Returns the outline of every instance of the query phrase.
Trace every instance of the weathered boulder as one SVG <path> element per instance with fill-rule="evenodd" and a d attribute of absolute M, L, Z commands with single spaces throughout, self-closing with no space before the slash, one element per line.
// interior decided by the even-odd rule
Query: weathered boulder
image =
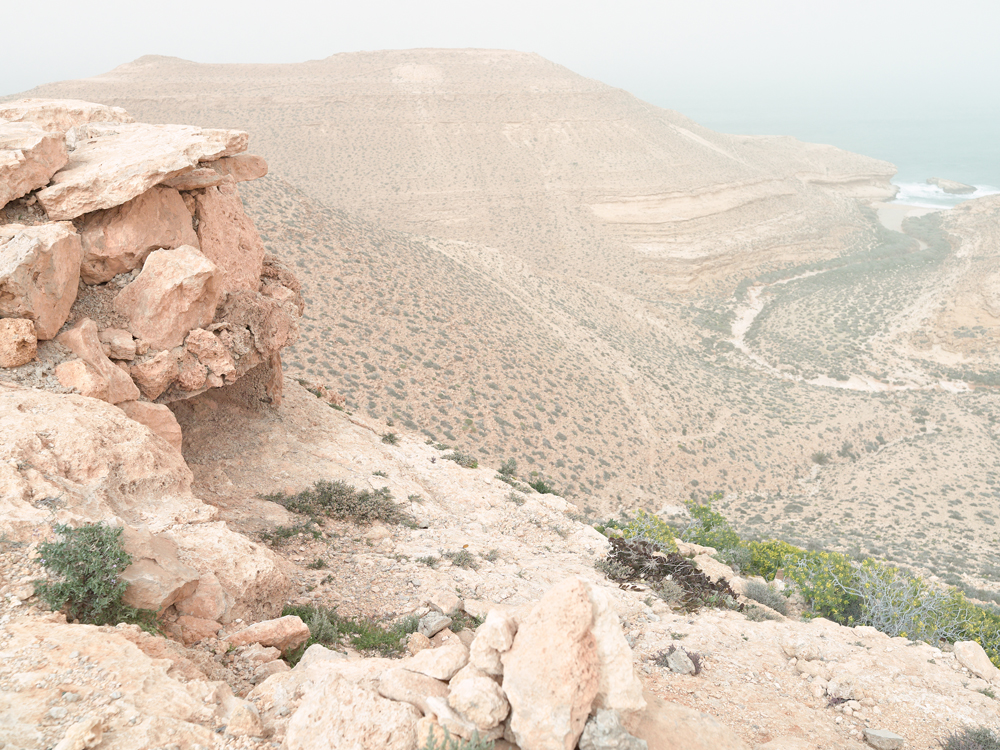
<path fill-rule="evenodd" d="M 122 572 L 121 577 L 128 585 L 123 598 L 124 603 L 134 607 L 158 612 L 191 595 L 196 590 L 200 576 L 199 571 L 183 563 L 178 559 L 177 546 L 172 540 L 161 535 L 154 535 L 144 529 L 137 530 L 126 527 L 123 534 L 123 547 L 132 558 L 132 563 Z"/>
<path fill-rule="evenodd" d="M 593 605 L 594 618 L 591 630 L 596 642 L 599 665 L 599 685 L 594 707 L 615 710 L 626 730 L 631 731 L 636 727 L 646 707 L 642 692 L 642 685 L 633 667 L 633 653 L 627 642 L 609 596 L 605 590 L 588 583 L 589 594 Z"/>
<path fill-rule="evenodd" d="M 593 606 L 586 582 L 578 578 L 571 578 L 551 588 L 520 623 L 511 649 L 501 656 L 503 668 L 503 689 L 511 706 L 510 728 L 522 750 L 571 750 L 576 744 L 582 732 L 600 685 L 600 661 L 596 640 L 591 630 L 593 622 Z"/>
<path fill-rule="evenodd" d="M 977 187 L 946 179 L 933 177 L 926 180 L 928 184 L 935 185 L 946 193 L 959 195 L 976 193 Z"/>
<path fill-rule="evenodd" d="M 1000 682 L 1000 670 L 991 661 L 981 645 L 974 641 L 959 641 L 954 644 L 954 653 L 959 662 L 971 672 L 981 678 L 990 682 Z"/>
<path fill-rule="evenodd" d="M 134 364 L 130 367 L 130 375 L 146 397 L 150 399 L 155 399 L 161 395 L 179 375 L 178 355 L 174 351 L 166 350 L 157 353 L 145 361 Z"/>
<path fill-rule="evenodd" d="M 184 172 L 160 184 L 181 191 L 191 191 L 204 189 L 217 186 L 226 181 L 227 176 L 210 168 L 199 168 Z"/>
<path fill-rule="evenodd" d="M 479 669 L 491 675 L 500 675 L 504 672 L 500 657 L 511 649 L 517 629 L 517 623 L 512 617 L 499 610 L 491 610 L 482 624 L 477 628 L 475 636 L 470 647 L 470 663 Z"/>
<path fill-rule="evenodd" d="M 448 702 L 450 706 L 476 725 L 479 730 L 486 731 L 498 726 L 508 715 L 510 707 L 506 697 L 498 684 L 487 676 L 462 680 L 449 686 Z"/>
<path fill-rule="evenodd" d="M 175 608 L 180 615 L 188 616 L 202 620 L 217 621 L 224 615 L 230 602 L 225 591 L 214 572 L 209 571 L 202 574 L 194 592 L 186 598 L 178 600 L 175 604 Z"/>
<path fill-rule="evenodd" d="M 251 703 L 247 701 L 241 701 L 233 712 L 226 727 L 225 734 L 232 737 L 261 737 L 265 734 L 263 724 L 257 708 Z"/>
<path fill-rule="evenodd" d="M 76 147 L 70 154 L 68 164 L 54 175 L 49 186 L 38 192 L 38 199 L 53 220 L 72 219 L 89 212 L 121 205 L 167 179 L 195 166 L 202 160 L 211 160 L 245 151 L 248 137 L 245 132 L 230 130 L 209 130 L 191 126 L 171 125 L 90 123 L 75 126 L 67 137 Z"/>
<path fill-rule="evenodd" d="M 176 248 L 184 245 L 198 247 L 200 242 L 193 228 L 192 217 L 178 191 L 157 185 L 122 205 L 88 214 L 81 219 L 80 230 L 83 252 L 80 277 L 88 284 L 105 283 L 118 274 L 129 272 L 141 266 L 148 255 L 155 250 Z"/>
<path fill-rule="evenodd" d="M 228 382 L 235 380 L 235 363 L 231 354 L 216 335 L 203 329 L 195 329 L 188 334 L 185 341 L 185 350 L 196 357 L 199 363 L 207 368 L 211 374 L 220 377 L 226 377 Z"/>
<path fill-rule="evenodd" d="M 350 681 L 338 673 L 331 673 L 314 685 L 288 723 L 284 746 L 288 750 L 325 750 L 332 747 L 348 750 L 413 750 L 417 749 L 416 723 L 421 717 L 420 711 L 408 703 L 387 700 L 368 688 Z"/>
<path fill-rule="evenodd" d="M 137 349 L 135 341 L 129 332 L 123 329 L 109 328 L 99 332 L 99 338 L 101 342 L 106 356 L 116 360 L 131 360 L 135 358 Z"/>
<path fill-rule="evenodd" d="M 222 292 L 226 293 L 238 290 L 258 291 L 265 253 L 263 243 L 251 219 L 246 215 L 234 181 L 229 177 L 217 187 L 208 188 L 196 196 L 198 224 L 198 235 L 202 252 L 220 269 Z"/>
<path fill-rule="evenodd" d="M 426 649 L 407 659 L 402 664 L 403 668 L 440 680 L 448 681 L 463 667 L 468 663 L 468 649 L 460 642 L 454 642 L 435 648 Z"/>
<path fill-rule="evenodd" d="M 377 691 L 382 697 L 395 701 L 410 703 L 422 711 L 425 716 L 432 712 L 427 702 L 428 697 L 447 699 L 449 691 L 449 686 L 446 682 L 402 668 L 395 668 L 384 671 L 379 677 L 377 684 Z"/>
<path fill-rule="evenodd" d="M 307 641 L 310 635 L 310 631 L 307 625 L 297 616 L 291 615 L 256 623 L 226 637 L 226 640 L 236 646 L 246 645 L 255 643 L 276 648 L 285 653 L 292 651 Z"/>
<path fill-rule="evenodd" d="M 47 522 L 98 522 L 118 517 L 133 527 L 146 526 L 153 534 L 175 524 L 211 520 L 218 512 L 191 495 L 192 475 L 180 454 L 111 404 L 71 394 L 57 394 L 0 383 L 0 473 L 0 532 L 18 540 Z M 37 503 L 47 498 L 59 498 L 53 517 L 49 508 Z"/>
<path fill-rule="evenodd" d="M 191 645 L 199 642 L 217 637 L 218 633 L 222 626 L 219 622 L 212 620 L 185 615 L 180 615 L 175 622 L 180 631 L 182 640 L 185 645 Z"/>
<path fill-rule="evenodd" d="M 114 404 L 126 401 L 136 401 L 140 396 L 139 390 L 128 374 L 109 360 L 105 354 L 99 335 L 96 323 L 88 318 L 83 318 L 72 327 L 57 337 L 57 342 L 67 347 L 106 381 L 107 401 Z M 60 378 L 60 382 L 69 387 L 73 386 L 72 382 Z M 57 378 L 61 371 L 64 375 L 67 368 L 57 368 Z M 100 397 L 90 393 L 86 393 L 94 397 Z"/>
<path fill-rule="evenodd" d="M 0 318 L 0 367 L 7 368 L 19 367 L 35 359 L 37 355 L 37 339 L 35 327 L 31 320 L 20 318 Z"/>
<path fill-rule="evenodd" d="M 182 451 L 182 431 L 173 413 L 167 406 L 139 401 L 127 401 L 116 404 L 129 418 L 147 427 L 155 434 L 162 438 L 178 452 Z"/>
<path fill-rule="evenodd" d="M 866 727 L 864 730 L 864 736 L 865 740 L 869 745 L 877 750 L 902 750 L 905 746 L 905 738 L 890 731 Z"/>
<path fill-rule="evenodd" d="M 239 618 L 252 621 L 264 620 L 278 616 L 292 588 L 292 582 L 281 572 L 277 558 L 270 550 L 227 528 L 223 522 L 177 525 L 167 533 L 178 545 L 180 560 L 202 571 L 213 571 L 226 594 L 227 610 L 217 619 L 225 625 Z"/>
<path fill-rule="evenodd" d="M 81 395 L 110 403 L 108 380 L 96 369 L 82 360 L 78 359 L 58 364 L 53 372 L 61 385 L 74 390 Z"/>
<path fill-rule="evenodd" d="M 53 174 L 66 164 L 68 157 L 63 139 L 60 134 L 50 133 L 31 123 L 17 123 L 7 122 L 0 118 L 0 208 L 34 190 L 47 185 Z"/>
<path fill-rule="evenodd" d="M 101 743 L 103 736 L 103 722 L 97 717 L 89 716 L 71 725 L 67 730 L 62 740 L 55 746 L 54 750 L 88 750 L 97 746 Z"/>
<path fill-rule="evenodd" d="M 237 182 L 254 180 L 264 176 L 268 173 L 268 166 L 264 158 L 253 154 L 244 153 L 233 156 L 221 158 L 206 165 L 218 174 L 231 176 Z"/>
<path fill-rule="evenodd" d="M 11 225 L 0 227 L 0 317 L 18 317 L 33 320 L 39 341 L 53 338 L 68 318 L 71 307 L 76 299 L 82 250 L 80 238 L 70 223 L 61 222 L 34 226 Z"/>
<path fill-rule="evenodd" d="M 0 104 L 0 118 L 15 122 L 27 122 L 36 124 L 44 130 L 62 135 L 75 126 L 92 122 L 111 123 L 131 123 L 135 120 L 122 108 L 77 100 L 28 98 Z"/>
<path fill-rule="evenodd" d="M 114 300 L 114 310 L 129 319 L 129 329 L 133 335 L 146 341 L 156 350 L 170 349 L 181 344 L 190 330 L 207 326 L 213 319 L 221 294 L 220 280 L 217 267 L 193 246 L 182 246 L 175 249 L 156 250 L 149 255 L 139 276 L 122 290 Z"/>

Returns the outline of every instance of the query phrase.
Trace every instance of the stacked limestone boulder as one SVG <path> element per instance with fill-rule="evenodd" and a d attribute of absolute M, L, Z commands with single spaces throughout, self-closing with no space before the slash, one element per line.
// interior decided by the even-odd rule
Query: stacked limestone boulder
<path fill-rule="evenodd" d="M 55 385 L 117 405 L 131 418 L 145 424 L 178 449 L 181 431 L 165 404 L 232 383 L 255 368 L 261 368 L 264 399 L 277 403 L 281 396 L 280 349 L 295 341 L 303 305 L 295 277 L 266 252 L 251 219 L 244 213 L 236 183 L 265 175 L 268 167 L 262 158 L 245 153 L 249 136 L 241 131 L 137 123 L 122 109 L 84 102 L 26 99 L 0 106 L 0 368 L 22 368 L 43 355 L 53 371 L 42 387 Z"/>

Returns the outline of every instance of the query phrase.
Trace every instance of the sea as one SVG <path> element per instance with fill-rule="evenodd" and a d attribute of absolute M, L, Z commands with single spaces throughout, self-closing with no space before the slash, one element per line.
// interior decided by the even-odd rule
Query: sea
<path fill-rule="evenodd" d="M 790 135 L 804 141 L 829 144 L 854 152 L 885 160 L 896 165 L 898 172 L 893 181 L 900 189 L 895 202 L 934 208 L 948 208 L 970 199 L 1000 193 L 1000 112 L 994 106 L 969 108 L 964 111 L 922 110 L 918 108 L 901 114 L 881 110 L 877 115 L 846 106 L 839 112 L 830 109 L 738 107 L 713 106 L 692 102 L 683 112 L 697 122 L 716 131 L 735 134 Z M 947 179 L 977 187 L 975 194 L 951 195 L 926 181 L 930 178 Z"/>

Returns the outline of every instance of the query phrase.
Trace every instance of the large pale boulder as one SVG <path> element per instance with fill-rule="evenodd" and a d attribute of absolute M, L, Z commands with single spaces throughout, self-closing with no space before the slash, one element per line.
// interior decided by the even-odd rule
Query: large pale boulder
<path fill-rule="evenodd" d="M 485 620 L 477 629 L 470 647 L 470 663 L 479 669 L 491 675 L 501 675 L 503 671 L 501 656 L 511 649 L 517 629 L 517 624 L 513 617 L 499 610 L 494 609 L 489 611 Z"/>
<path fill-rule="evenodd" d="M 118 367 L 105 355 L 96 323 L 88 318 L 83 318 L 72 327 L 58 336 L 57 342 L 68 348 L 103 378 L 107 384 L 107 401 L 114 404 L 126 401 L 136 401 L 140 396 L 139 389 L 124 370 Z M 63 385 L 71 386 L 71 382 L 65 382 L 61 379 Z M 57 378 L 60 371 L 57 367 Z"/>
<path fill-rule="evenodd" d="M 121 573 L 121 578 L 128 586 L 123 596 L 123 601 L 130 606 L 159 612 L 178 601 L 191 595 L 197 588 L 200 576 L 199 571 L 183 563 L 178 559 L 177 546 L 172 540 L 161 535 L 155 535 L 144 529 L 137 530 L 126 526 L 123 535 L 123 547 L 132 558 L 132 563 Z"/>
<path fill-rule="evenodd" d="M 0 104 L 0 118 L 15 122 L 24 122 L 33 123 L 47 131 L 57 133 L 61 136 L 75 126 L 93 122 L 112 123 L 131 123 L 135 120 L 122 108 L 77 100 L 28 98 Z"/>
<path fill-rule="evenodd" d="M 448 699 L 449 705 L 467 719 L 474 723 L 480 731 L 487 731 L 499 725 L 508 716 L 510 706 L 499 685 L 488 676 L 470 678 L 450 685 Z"/>
<path fill-rule="evenodd" d="M 1000 670 L 990 660 L 984 649 L 977 641 L 959 641 L 954 644 L 954 653 L 959 662 L 971 672 L 977 676 L 990 682 L 1000 683 Z"/>
<path fill-rule="evenodd" d="M 32 123 L 10 123 L 0 118 L 0 207 L 48 183 L 54 173 L 66 164 L 68 157 L 62 135 L 47 132 Z"/>
<path fill-rule="evenodd" d="M 168 536 L 177 543 L 179 560 L 201 571 L 214 573 L 226 594 L 227 608 L 218 618 L 224 625 L 239 618 L 253 622 L 278 617 L 292 589 L 292 583 L 281 571 L 278 560 L 270 550 L 229 529 L 224 522 L 195 524 L 179 525 L 169 531 Z"/>
<path fill-rule="evenodd" d="M 11 225 L 0 227 L 0 317 L 18 317 L 33 320 L 39 341 L 53 338 L 67 319 L 71 308 L 76 299 L 82 253 L 80 237 L 69 222 L 61 222 L 34 226 Z"/>
<path fill-rule="evenodd" d="M 156 186 L 120 206 L 88 214 L 81 220 L 80 231 L 83 250 L 81 277 L 87 284 L 96 284 L 108 281 L 115 276 L 139 268 L 151 251 L 164 248 L 175 248 L 185 245 L 198 247 L 199 241 L 193 227 L 192 218 L 179 192 L 171 188 Z"/>
<path fill-rule="evenodd" d="M 593 608 L 594 616 L 591 631 L 596 641 L 600 675 L 598 691 L 594 704 L 595 708 L 613 710 L 619 717 L 626 730 L 631 731 L 635 729 L 646 707 L 642 685 L 633 667 L 633 653 L 627 642 L 609 596 L 605 590 L 586 582 Z"/>
<path fill-rule="evenodd" d="M 368 688 L 350 681 L 337 673 L 331 673 L 312 687 L 288 723 L 284 745 L 285 750 L 327 750 L 332 747 L 341 750 L 417 750 L 416 724 L 421 717 L 420 712 L 409 703 L 387 700 Z"/>
<path fill-rule="evenodd" d="M 240 290 L 256 292 L 260 286 L 264 255 L 263 243 L 251 219 L 246 215 L 234 182 L 230 177 L 223 183 L 197 194 L 198 235 L 202 252 L 219 267 L 222 277 L 222 289 L 224 293 Z"/>
<path fill-rule="evenodd" d="M 131 419 L 146 426 L 155 434 L 162 438 L 178 452 L 182 451 L 182 431 L 173 413 L 167 406 L 139 401 L 127 401 L 116 404 Z"/>
<path fill-rule="evenodd" d="M 264 176 L 268 173 L 268 166 L 264 158 L 253 154 L 243 153 L 230 157 L 226 157 L 210 162 L 207 166 L 220 175 L 229 175 L 237 182 L 254 180 Z"/>
<path fill-rule="evenodd" d="M 37 337 L 34 325 L 31 320 L 19 318 L 0 318 L 0 367 L 7 368 L 19 367 L 33 360 L 37 355 Z"/>
<path fill-rule="evenodd" d="M 225 590 L 213 572 L 206 572 L 201 575 L 196 589 L 191 595 L 176 602 L 175 607 L 179 614 L 202 620 L 217 621 L 222 617 L 231 603 L 231 597 L 227 597 Z"/>
<path fill-rule="evenodd" d="M 298 616 L 290 615 L 256 623 L 226 637 L 226 641 L 236 646 L 248 645 L 256 643 L 266 647 L 273 647 L 284 653 L 293 651 L 307 641 L 310 636 L 310 629 Z"/>
<path fill-rule="evenodd" d="M 156 185 L 197 165 L 199 161 L 234 155 L 245 150 L 248 138 L 246 132 L 231 130 L 209 130 L 191 126 L 171 125 L 90 123 L 76 126 L 67 136 L 75 145 L 67 165 L 53 176 L 50 185 L 38 192 L 38 199 L 53 220 L 72 219 L 89 212 L 118 206 L 140 195 Z"/>
<path fill-rule="evenodd" d="M 192 329 L 205 327 L 213 320 L 221 293 L 220 280 L 217 267 L 193 246 L 182 246 L 175 249 L 156 250 L 149 255 L 139 276 L 119 293 L 113 304 L 114 310 L 129 319 L 129 329 L 133 335 L 146 341 L 155 349 L 168 349 L 180 345 Z"/>
<path fill-rule="evenodd" d="M 134 528 L 144 525 L 154 534 L 173 524 L 211 520 L 218 512 L 191 495 L 193 476 L 179 453 L 109 403 L 70 394 L 57 394 L 0 383 L 0 468 L 0 500 L 0 531 L 16 539 L 36 531 L 40 513 L 43 521 L 53 510 L 33 503 L 49 498 L 59 498 L 52 520 L 59 522 L 98 522 L 118 517 Z"/>
<path fill-rule="evenodd" d="M 406 659 L 402 664 L 403 668 L 440 680 L 448 681 L 468 663 L 468 649 L 460 642 L 453 642 L 434 648 L 424 649 L 412 657 Z"/>
<path fill-rule="evenodd" d="M 56 366 L 54 373 L 60 385 L 73 390 L 83 396 L 104 401 L 110 402 L 108 380 L 96 369 L 82 360 L 78 359 L 64 362 Z"/>
<path fill-rule="evenodd" d="M 449 686 L 446 682 L 402 668 L 393 668 L 385 671 L 379 676 L 376 687 L 377 691 L 382 697 L 395 701 L 410 703 L 419 709 L 425 715 L 433 713 L 427 701 L 427 697 L 436 697 L 442 699 L 447 699 L 449 691 Z"/>
<path fill-rule="evenodd" d="M 511 649 L 501 656 L 503 668 L 503 689 L 511 706 L 510 728 L 522 750 L 572 750 L 579 739 L 600 686 L 600 660 L 596 640 L 591 630 L 593 622 L 593 606 L 586 582 L 578 578 L 571 578 L 551 588 L 520 623 Z"/>

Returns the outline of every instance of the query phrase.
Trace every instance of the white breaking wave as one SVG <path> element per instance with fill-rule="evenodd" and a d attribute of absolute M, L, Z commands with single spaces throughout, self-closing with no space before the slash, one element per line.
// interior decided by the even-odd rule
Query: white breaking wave
<path fill-rule="evenodd" d="M 987 185 L 977 185 L 975 194 L 956 195 L 947 193 L 937 186 L 925 183 L 898 183 L 899 192 L 892 202 L 931 208 L 949 208 L 967 200 L 984 197 L 990 195 L 1000 194 L 1000 188 Z"/>

